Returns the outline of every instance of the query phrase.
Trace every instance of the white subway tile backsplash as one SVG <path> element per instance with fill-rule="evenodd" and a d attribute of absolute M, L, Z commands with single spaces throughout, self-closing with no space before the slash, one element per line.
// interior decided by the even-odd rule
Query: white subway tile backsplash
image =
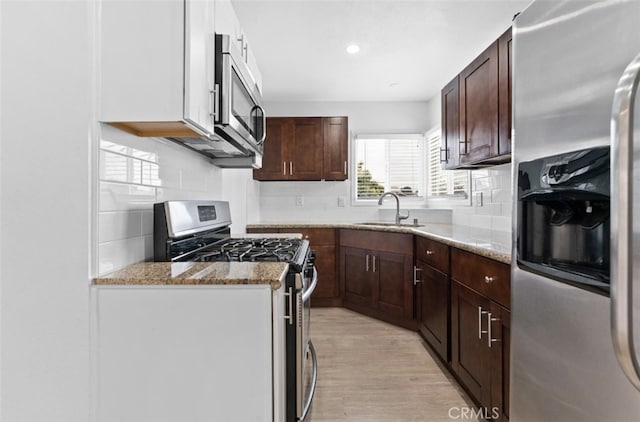
<path fill-rule="evenodd" d="M 115 183 L 100 181 L 99 212 L 114 211 L 119 211 L 139 209 L 150 209 L 156 199 L 156 188 L 131 184 Z"/>
<path fill-rule="evenodd" d="M 162 185 L 161 180 L 159 176 L 159 166 L 154 163 L 142 161 L 142 171 L 141 175 L 142 181 L 141 183 L 147 185 L 159 186 Z"/>
<path fill-rule="evenodd" d="M 153 225 L 154 221 L 153 210 L 143 211 L 141 213 L 142 218 L 141 227 L 141 233 L 143 236 L 152 235 L 153 233 Z"/>
<path fill-rule="evenodd" d="M 98 244 L 98 255 L 99 259 L 98 266 L 98 271 L 99 275 L 105 274 L 122 268 L 133 263 L 144 261 L 145 257 L 145 246 L 143 237 L 136 237 L 132 238 Z"/>
<path fill-rule="evenodd" d="M 144 253 L 143 251 L 145 261 L 152 261 L 154 257 L 154 246 L 153 235 L 148 235 L 143 237 L 143 247 Z"/>
<path fill-rule="evenodd" d="M 147 161 L 153 162 L 157 162 L 158 158 L 157 154 L 153 152 L 146 151 L 142 151 L 137 149 L 131 148 L 130 155 L 136 158 Z"/>
<path fill-rule="evenodd" d="M 473 177 L 472 175 L 473 184 L 473 188 L 476 192 L 489 190 L 491 187 L 491 179 L 488 177 Z"/>
<path fill-rule="evenodd" d="M 124 155 L 127 155 L 127 151 L 130 149 L 125 145 L 122 145 L 118 143 L 107 141 L 103 139 L 101 140 L 100 141 L 100 149 L 117 153 Z"/>
<path fill-rule="evenodd" d="M 491 216 L 491 229 L 497 231 L 502 231 L 510 232 L 512 227 L 512 220 L 510 215 L 508 216 Z"/>
<path fill-rule="evenodd" d="M 138 211 L 126 211 L 124 212 L 104 212 L 99 214 L 99 235 L 98 241 L 102 243 L 125 239 L 140 236 L 142 235 L 142 212 Z"/>
<path fill-rule="evenodd" d="M 126 169 L 128 160 L 126 156 L 111 153 L 104 151 L 100 151 L 99 164 L 99 176 L 100 180 L 110 180 L 122 182 L 127 182 L 127 171 Z M 119 171 L 116 169 L 122 169 Z"/>
<path fill-rule="evenodd" d="M 502 215 L 502 207 L 500 203 L 490 203 L 489 201 L 485 201 L 484 205 L 482 206 L 475 207 L 475 214 L 480 215 Z"/>
<path fill-rule="evenodd" d="M 511 164 L 496 166 L 472 171 L 472 196 L 473 200 L 471 206 L 460 206 L 453 208 L 453 224 L 465 225 L 508 232 L 511 230 L 512 197 Z M 482 205 L 479 200 L 479 195 L 482 195 Z"/>
<path fill-rule="evenodd" d="M 512 194 L 510 189 L 495 189 L 491 190 L 491 202 L 509 203 L 511 202 L 511 198 Z"/>
<path fill-rule="evenodd" d="M 205 191 L 191 190 L 176 188 L 163 187 L 156 189 L 156 202 L 162 202 L 172 200 L 195 200 L 200 199 L 204 200 L 221 199 L 222 197 L 220 192 L 209 192 Z"/>

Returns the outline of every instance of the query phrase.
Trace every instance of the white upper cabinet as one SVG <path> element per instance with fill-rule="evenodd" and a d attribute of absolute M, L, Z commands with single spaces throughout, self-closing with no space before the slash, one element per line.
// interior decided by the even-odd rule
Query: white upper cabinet
<path fill-rule="evenodd" d="M 226 34 L 230 36 L 231 40 L 237 43 L 238 49 L 242 49 L 243 45 L 242 38 L 242 28 L 233 8 L 231 0 L 214 0 L 215 4 L 215 29 L 217 34 Z"/>
<path fill-rule="evenodd" d="M 185 55 L 184 116 L 185 120 L 207 133 L 213 133 L 214 120 L 211 114 L 212 101 L 211 92 L 214 86 L 215 48 L 214 27 L 214 2 L 197 0 L 190 0 L 185 2 Z"/>
<path fill-rule="evenodd" d="M 263 93 L 262 86 L 262 76 L 258 66 L 257 61 L 253 53 L 253 50 L 247 41 L 247 47 L 245 55 L 247 64 L 251 72 L 254 77 L 259 90 L 261 94 Z"/>
<path fill-rule="evenodd" d="M 261 93 L 262 93 L 262 76 L 257 64 L 252 48 L 243 30 L 232 5 L 231 0 L 215 0 L 215 31 L 219 34 L 227 34 L 236 43 L 239 50 L 241 50 L 244 60 L 247 64 L 252 75 Z"/>
<path fill-rule="evenodd" d="M 214 47 L 214 3 L 210 0 L 101 0 L 100 5 L 99 41 L 100 93 L 100 120 L 140 136 L 194 136 L 213 133 L 213 120 L 211 114 L 211 93 L 213 86 L 215 52 Z"/>

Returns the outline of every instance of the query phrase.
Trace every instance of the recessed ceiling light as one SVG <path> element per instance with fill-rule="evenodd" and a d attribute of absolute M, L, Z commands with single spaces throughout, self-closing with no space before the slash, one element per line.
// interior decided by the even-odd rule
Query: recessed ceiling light
<path fill-rule="evenodd" d="M 347 45 L 346 52 L 350 54 L 355 54 L 359 52 L 360 51 L 360 47 L 356 44 L 352 44 L 348 46 Z"/>
<path fill-rule="evenodd" d="M 392 88 L 396 87 L 400 84 L 396 82 L 393 82 L 389 84 L 389 87 Z"/>

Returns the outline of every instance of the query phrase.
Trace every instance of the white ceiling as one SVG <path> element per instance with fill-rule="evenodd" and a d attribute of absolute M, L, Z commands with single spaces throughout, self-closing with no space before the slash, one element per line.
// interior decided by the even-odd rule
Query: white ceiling
<path fill-rule="evenodd" d="M 522 11 L 531 0 L 301 0 L 233 0 L 234 8 L 252 47 L 263 75 L 265 101 L 424 101 L 439 93 L 441 88 L 503 32 L 508 28 L 515 13 Z M 350 43 L 358 43 L 362 50 L 355 56 L 348 55 L 344 50 Z"/>

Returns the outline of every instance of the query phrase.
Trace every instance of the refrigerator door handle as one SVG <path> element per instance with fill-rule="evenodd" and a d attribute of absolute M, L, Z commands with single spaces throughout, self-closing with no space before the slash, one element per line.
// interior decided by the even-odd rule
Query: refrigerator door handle
<path fill-rule="evenodd" d="M 611 174 L 611 290 L 611 327 L 613 344 L 617 359 L 627 377 L 636 388 L 640 391 L 640 363 L 636 352 L 633 321 L 633 270 L 633 156 L 634 151 L 633 128 L 634 104 L 640 77 L 640 53 L 629 64 L 620 78 L 614 94 L 611 123 L 611 169 L 617 170 Z"/>

